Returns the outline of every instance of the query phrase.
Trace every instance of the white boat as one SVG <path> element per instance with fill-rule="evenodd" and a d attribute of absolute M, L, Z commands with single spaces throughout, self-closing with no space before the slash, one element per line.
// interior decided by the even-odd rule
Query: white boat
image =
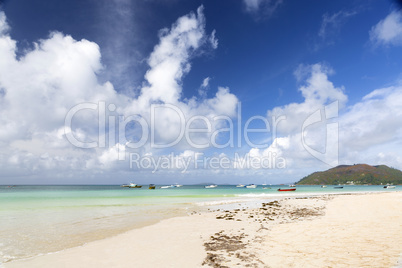
<path fill-rule="evenodd" d="M 254 184 L 250 184 L 245 187 L 247 188 L 255 188 L 258 186 Z"/>
<path fill-rule="evenodd" d="M 129 186 L 129 188 L 140 188 L 143 186 L 135 184 L 134 183 L 130 183 Z"/>
<path fill-rule="evenodd" d="M 168 185 L 170 186 L 163 186 L 159 187 L 162 189 L 173 188 L 175 187 L 172 185 Z"/>
<path fill-rule="evenodd" d="M 292 184 L 290 184 L 289 187 L 296 187 L 296 185 Z"/>
<path fill-rule="evenodd" d="M 396 188 L 396 186 L 388 185 L 387 185 L 382 188 L 388 189 L 392 189 Z"/>
<path fill-rule="evenodd" d="M 184 185 L 176 184 L 171 186 L 178 187 L 182 187 Z"/>
<path fill-rule="evenodd" d="M 218 186 L 213 184 L 212 185 L 208 185 L 203 188 L 205 188 L 209 189 L 210 188 L 215 188 Z"/>
<path fill-rule="evenodd" d="M 130 184 L 121 185 L 121 187 L 136 188 L 140 188 L 143 186 L 139 185 L 138 185 L 134 183 L 128 183 Z"/>
<path fill-rule="evenodd" d="M 321 188 L 327 188 L 327 186 L 326 185 L 322 185 Z"/>
<path fill-rule="evenodd" d="M 246 186 L 242 184 L 238 184 L 236 187 L 240 188 L 244 188 Z"/>

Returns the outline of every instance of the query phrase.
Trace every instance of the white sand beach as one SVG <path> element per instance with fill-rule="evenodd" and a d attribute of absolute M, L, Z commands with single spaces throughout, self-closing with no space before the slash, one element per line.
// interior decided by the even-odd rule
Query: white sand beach
<path fill-rule="evenodd" d="M 342 195 L 292 199 L 264 203 L 258 208 L 247 209 L 239 204 L 237 209 L 204 212 L 193 215 L 168 219 L 153 225 L 133 230 L 123 234 L 59 252 L 11 262 L 3 264 L 5 268 L 20 267 L 191 267 L 212 266 L 243 267 L 247 264 L 251 267 L 396 267 L 401 265 L 402 242 L 402 191 L 391 193 Z"/>

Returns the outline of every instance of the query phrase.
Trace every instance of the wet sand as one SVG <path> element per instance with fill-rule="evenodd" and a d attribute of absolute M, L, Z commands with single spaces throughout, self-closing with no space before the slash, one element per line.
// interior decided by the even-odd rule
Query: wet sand
<path fill-rule="evenodd" d="M 230 209 L 212 209 L 208 212 L 195 213 L 189 216 L 172 218 L 113 237 L 89 243 L 83 246 L 28 259 L 6 263 L 3 267 L 209 267 L 360 267 L 402 267 L 402 191 L 391 193 L 344 195 L 289 199 L 263 203 L 255 208 L 248 208 L 241 204 L 236 204 Z"/>

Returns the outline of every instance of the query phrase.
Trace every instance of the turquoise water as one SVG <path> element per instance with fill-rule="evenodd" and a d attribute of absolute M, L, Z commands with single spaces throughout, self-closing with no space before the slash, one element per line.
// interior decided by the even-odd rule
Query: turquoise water
<path fill-rule="evenodd" d="M 232 186 L 221 186 L 211 189 L 206 189 L 202 186 L 185 186 L 178 188 L 160 189 L 150 190 L 146 187 L 139 189 L 124 188 L 117 186 L 18 186 L 12 187 L 0 186 L 0 263 L 61 250 L 118 234 L 131 229 L 154 223 L 162 219 L 174 216 L 185 215 L 195 210 L 200 210 L 210 205 L 229 204 L 235 202 L 249 202 L 256 200 L 276 199 L 291 196 L 303 196 L 334 193 L 344 193 L 398 191 L 399 186 L 394 189 L 385 189 L 381 186 L 346 186 L 342 189 L 335 189 L 333 185 L 326 188 L 318 186 L 297 186 L 296 192 L 278 192 L 277 188 L 288 188 L 284 186 L 259 186 L 255 189 L 239 188 Z M 263 187 L 272 187 L 264 190 Z"/>

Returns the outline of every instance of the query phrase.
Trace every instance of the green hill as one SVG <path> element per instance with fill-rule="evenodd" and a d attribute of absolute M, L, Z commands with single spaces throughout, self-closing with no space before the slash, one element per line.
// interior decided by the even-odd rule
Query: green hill
<path fill-rule="evenodd" d="M 365 164 L 357 164 L 355 165 L 341 165 L 322 172 L 316 172 L 309 175 L 300 180 L 297 184 L 302 185 L 315 185 L 326 184 L 330 185 L 343 184 L 359 184 L 370 184 L 375 185 L 391 183 L 396 185 L 398 184 L 402 184 L 402 171 L 397 169 L 391 168 L 385 165 L 372 166 Z"/>

